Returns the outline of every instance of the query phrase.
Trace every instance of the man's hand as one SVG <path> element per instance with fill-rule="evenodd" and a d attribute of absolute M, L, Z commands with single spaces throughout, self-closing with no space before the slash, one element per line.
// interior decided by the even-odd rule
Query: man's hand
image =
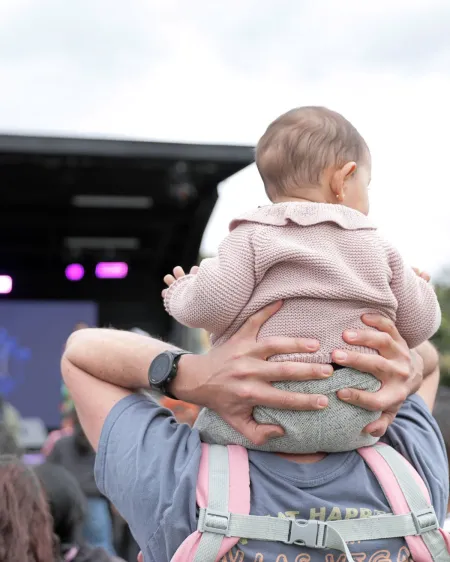
<path fill-rule="evenodd" d="M 319 342 L 315 340 L 278 337 L 257 340 L 257 335 L 264 322 L 279 310 L 283 303 L 279 302 L 266 307 L 247 320 L 238 332 L 224 344 L 201 356 L 191 355 L 182 356 L 179 365 L 179 374 L 170 386 L 170 391 L 179 399 L 208 407 L 217 413 L 228 423 L 248 439 L 257 445 L 265 443 L 269 438 L 280 437 L 284 433 L 281 427 L 274 425 L 260 425 L 253 419 L 253 408 L 258 405 L 281 409 L 296 410 L 321 410 L 329 404 L 326 396 L 284 391 L 273 387 L 272 383 L 280 381 L 297 381 L 323 379 L 331 375 L 334 369 L 329 365 L 324 365 L 293 362 L 268 362 L 267 358 L 278 354 L 301 353 L 313 353 L 319 349 Z"/>
<path fill-rule="evenodd" d="M 341 400 L 372 411 L 383 411 L 381 418 L 365 427 L 366 432 L 378 437 L 382 436 L 393 421 L 401 406 L 408 396 L 416 392 L 419 388 L 423 379 L 423 361 L 420 355 L 415 351 L 410 351 L 392 321 L 380 315 L 369 314 L 363 316 L 362 320 L 365 324 L 378 330 L 345 331 L 343 335 L 344 340 L 349 344 L 367 347 L 377 350 L 380 355 L 366 354 L 345 350 L 336 350 L 333 354 L 333 361 L 338 364 L 354 368 L 362 372 L 370 373 L 380 380 L 382 384 L 380 390 L 374 393 L 355 389 L 344 389 L 338 392 L 338 396 Z"/>
<path fill-rule="evenodd" d="M 164 282 L 169 288 L 177 280 L 185 276 L 186 275 L 182 267 L 176 266 L 173 270 L 173 274 L 168 274 L 164 276 Z M 196 274 L 198 270 L 198 266 L 193 266 L 189 273 L 192 275 Z M 164 298 L 166 294 L 168 289 L 164 289 L 162 292 L 162 297 Z"/>

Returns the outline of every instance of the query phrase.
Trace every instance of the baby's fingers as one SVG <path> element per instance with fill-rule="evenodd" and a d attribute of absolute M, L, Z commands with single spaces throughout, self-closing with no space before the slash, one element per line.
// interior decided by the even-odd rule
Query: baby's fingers
<path fill-rule="evenodd" d="M 176 280 L 177 279 L 178 279 L 185 276 L 185 272 L 184 271 L 180 266 L 176 266 L 173 270 L 173 274 Z"/>
<path fill-rule="evenodd" d="M 163 280 L 164 280 L 164 282 L 167 286 L 171 286 L 175 281 L 175 278 L 171 275 L 169 274 L 165 276 Z"/>

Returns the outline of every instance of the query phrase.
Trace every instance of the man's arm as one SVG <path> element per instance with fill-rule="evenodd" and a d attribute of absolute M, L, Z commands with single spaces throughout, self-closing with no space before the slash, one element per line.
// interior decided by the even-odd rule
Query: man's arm
<path fill-rule="evenodd" d="M 435 347 L 429 342 L 425 342 L 418 347 L 415 351 L 420 355 L 423 361 L 423 381 L 417 393 L 425 402 L 430 410 L 431 412 L 433 410 L 439 385 L 440 376 L 439 365 L 439 356 Z"/>
<path fill-rule="evenodd" d="M 150 363 L 156 355 L 172 347 L 164 342 L 133 333 L 108 329 L 85 329 L 74 332 L 68 339 L 61 364 L 63 378 L 74 401 L 80 421 L 89 440 L 96 450 L 101 432 L 105 420 L 112 407 L 124 397 L 140 389 L 149 388 L 147 373 Z"/>
<path fill-rule="evenodd" d="M 266 320 L 280 309 L 281 303 L 276 303 L 266 307 L 249 319 L 239 331 L 221 347 L 215 348 L 205 355 L 187 355 L 181 357 L 177 376 L 170 389 L 173 394 L 183 400 L 209 407 L 217 412 L 246 437 L 260 444 L 264 442 L 271 436 L 280 436 L 284 432 L 279 426 L 257 424 L 252 417 L 253 406 L 260 405 L 284 409 L 312 410 L 326 407 L 327 400 L 325 396 L 294 393 L 273 388 L 272 382 L 287 380 L 305 380 L 320 379 L 330 375 L 333 370 L 328 366 L 298 363 L 266 362 L 267 357 L 278 354 L 291 353 L 311 353 L 319 350 L 319 343 L 314 340 L 287 338 L 272 338 L 262 342 L 256 341 L 259 330 Z M 149 389 L 148 369 L 153 359 L 160 353 L 173 346 L 152 338 L 132 333 L 107 329 L 85 329 L 73 333 L 68 339 L 61 366 L 64 380 L 74 401 L 81 423 L 90 442 L 96 450 L 102 428 L 111 409 L 123 398 L 140 389 Z M 319 405 L 319 398 L 325 401 Z"/>

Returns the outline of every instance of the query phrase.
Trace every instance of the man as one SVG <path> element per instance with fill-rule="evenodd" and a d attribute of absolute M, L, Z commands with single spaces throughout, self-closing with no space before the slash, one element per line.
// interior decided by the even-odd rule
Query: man
<path fill-rule="evenodd" d="M 200 457 L 200 441 L 196 431 L 175 422 L 169 412 L 136 391 L 149 387 L 148 367 L 159 354 L 171 347 L 166 343 L 133 334 L 111 330 L 84 330 L 70 336 L 62 362 L 63 376 L 69 388 L 88 438 L 97 450 L 96 476 L 99 487 L 128 521 L 146 561 L 168 562 L 180 544 L 196 527 L 196 482 Z M 341 399 L 372 410 L 384 410 L 383 416 L 366 430 L 381 436 L 391 422 L 386 441 L 411 460 L 428 485 L 439 517 L 443 521 L 448 495 L 447 465 L 442 439 L 430 413 L 438 384 L 437 354 L 429 343 L 410 353 L 391 321 L 377 316 L 365 316 L 364 323 L 381 331 L 362 330 L 352 339 L 345 332 L 343 336 L 348 343 L 374 348 L 380 355 L 366 355 L 336 350 L 333 358 L 336 363 L 371 373 L 382 381 L 382 389 L 373 394 L 355 390 L 339 391 Z M 253 442 L 258 443 L 283 432 L 278 426 L 259 426 L 252 417 L 253 405 L 290 409 L 318 410 L 324 397 L 285 392 L 272 387 L 270 383 L 281 380 L 306 380 L 318 377 L 319 367 L 311 364 L 266 362 L 267 357 L 277 354 L 317 351 L 320 343 L 309 340 L 278 338 L 256 342 L 261 325 L 279 309 L 280 303 L 276 303 L 255 314 L 227 343 L 203 356 L 185 355 L 178 357 L 177 375 L 166 387 L 166 391 L 180 399 L 210 407 Z M 390 511 L 387 502 L 373 475 L 356 452 L 322 455 L 284 455 L 249 451 L 253 514 L 328 520 L 350 517 L 363 517 L 370 513 Z M 294 560 L 324 561 L 324 552 L 286 544 L 257 541 L 242 541 L 230 560 L 248 561 L 276 560 L 284 562 Z M 373 560 L 382 551 L 385 560 L 407 560 L 409 554 L 403 540 L 391 539 L 351 545 L 351 552 L 360 554 L 359 560 Z M 338 553 L 330 552 L 326 562 L 342 561 Z"/>

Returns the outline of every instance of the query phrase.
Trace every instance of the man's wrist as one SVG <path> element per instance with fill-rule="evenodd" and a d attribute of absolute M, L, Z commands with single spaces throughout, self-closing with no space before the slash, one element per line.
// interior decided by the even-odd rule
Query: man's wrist
<path fill-rule="evenodd" d="M 177 374 L 175 378 L 167 385 L 167 390 L 177 399 L 193 403 L 197 403 L 195 397 L 195 391 L 199 384 L 198 377 L 200 370 L 201 356 L 193 354 L 187 354 L 180 356 L 178 361 Z"/>

